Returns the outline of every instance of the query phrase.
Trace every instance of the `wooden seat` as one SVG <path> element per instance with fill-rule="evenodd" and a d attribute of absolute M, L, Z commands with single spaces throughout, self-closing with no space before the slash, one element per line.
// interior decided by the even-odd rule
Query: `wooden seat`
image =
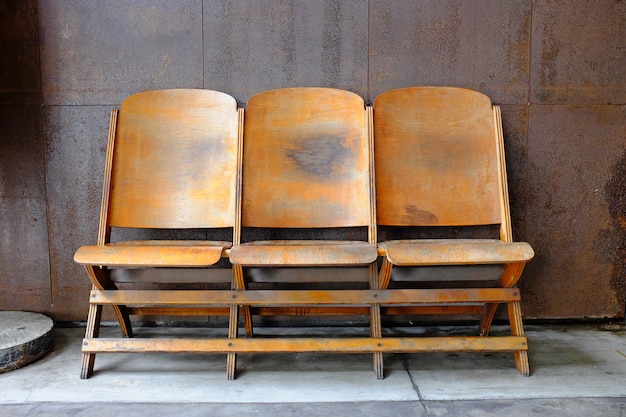
<path fill-rule="evenodd" d="M 73 259 L 84 266 L 93 285 L 83 351 L 82 378 L 88 378 L 93 371 L 96 352 L 171 351 L 197 351 L 196 340 L 98 338 L 103 305 L 112 305 L 124 336 L 132 337 L 130 315 L 175 316 L 233 315 L 238 308 L 228 303 L 218 304 L 210 300 L 211 283 L 224 282 L 235 288 L 231 264 L 222 262 L 236 238 L 235 229 L 241 123 L 243 112 L 237 109 L 235 99 L 223 93 L 206 90 L 179 90 L 146 91 L 124 99 L 120 111 L 114 110 L 111 114 L 98 238 L 96 245 L 79 247 Z M 189 294 L 198 289 L 204 289 L 204 297 L 190 305 Z M 234 354 L 229 354 L 229 367 L 234 368 Z M 229 334 L 236 332 L 236 324 Z"/>
<path fill-rule="evenodd" d="M 515 286 L 526 264 L 535 254 L 528 243 L 513 242 L 511 228 L 500 109 L 483 94 L 465 89 L 441 87 L 416 87 L 389 91 L 378 96 L 374 103 L 375 162 L 377 203 L 377 219 L 380 253 L 384 256 L 379 278 L 380 288 L 403 288 L 411 281 L 424 282 L 406 305 L 414 306 L 413 313 L 480 313 L 479 337 L 433 338 L 419 338 L 406 346 L 406 351 L 513 351 L 517 368 L 523 375 L 529 375 L 527 344 L 523 329 L 519 291 Z M 507 304 L 511 336 L 487 336 L 499 303 Z"/>
<path fill-rule="evenodd" d="M 249 288 L 240 295 L 240 303 L 255 306 L 253 311 L 261 314 L 284 313 L 291 309 L 299 314 L 317 314 L 325 308 L 332 307 L 334 314 L 343 307 L 358 304 L 368 307 L 372 300 L 357 291 L 348 294 L 331 286 L 313 289 L 307 284 L 343 281 L 349 275 L 339 271 L 330 272 L 324 268 L 341 267 L 355 267 L 363 271 L 364 280 L 375 286 L 377 253 L 373 211 L 371 137 L 369 128 L 371 113 L 359 96 L 348 91 L 326 88 L 288 88 L 260 93 L 248 99 L 245 115 L 241 217 L 242 243 L 231 248 L 230 261 L 236 266 L 235 270 L 248 284 L 261 274 L 272 275 L 273 282 L 288 281 L 294 290 Z M 235 342 L 245 352 L 292 352 L 316 350 L 331 352 L 370 351 L 371 339 L 306 338 L 298 339 L 281 338 L 263 339 L 257 337 Z M 373 336 L 379 335 L 380 328 L 372 328 Z M 282 239 L 274 239 L 278 228 Z M 284 240 L 285 235 L 294 236 Z"/>

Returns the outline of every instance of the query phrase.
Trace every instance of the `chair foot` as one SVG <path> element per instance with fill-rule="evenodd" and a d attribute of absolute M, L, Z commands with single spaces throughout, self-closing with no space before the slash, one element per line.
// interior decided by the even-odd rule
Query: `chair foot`
<path fill-rule="evenodd" d="M 519 302 L 510 302 L 508 306 L 509 319 L 511 328 L 511 334 L 514 336 L 524 336 L 524 331 L 522 319 L 521 307 Z M 518 351 L 514 352 L 514 356 L 516 367 L 521 374 L 525 376 L 530 376 L 530 369 L 528 355 L 528 350 Z"/>
<path fill-rule="evenodd" d="M 99 336 L 102 313 L 103 305 L 98 305 L 90 304 L 87 323 L 85 333 L 85 339 L 96 338 Z M 95 353 L 86 353 L 82 352 L 81 379 L 87 379 L 92 375 L 94 367 L 95 357 Z"/>
<path fill-rule="evenodd" d="M 530 376 L 530 369 L 528 355 L 528 351 L 517 351 L 519 352 L 514 352 L 514 356 L 517 370 L 524 376 Z"/>
<path fill-rule="evenodd" d="M 93 373 L 94 364 L 95 360 L 95 354 L 91 353 L 83 353 L 82 356 L 81 374 L 80 377 L 82 379 L 88 379 Z"/>
<path fill-rule="evenodd" d="M 374 354 L 373 352 L 373 357 L 374 371 L 378 380 L 380 380 L 384 379 L 383 353 L 381 352 L 375 352 Z"/>
<path fill-rule="evenodd" d="M 236 354 L 234 353 L 227 353 L 227 379 L 230 380 L 234 380 L 236 377 Z"/>

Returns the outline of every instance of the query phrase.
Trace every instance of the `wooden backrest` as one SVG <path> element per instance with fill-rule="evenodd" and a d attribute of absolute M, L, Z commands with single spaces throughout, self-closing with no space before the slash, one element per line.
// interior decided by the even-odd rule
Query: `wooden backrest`
<path fill-rule="evenodd" d="M 481 93 L 466 89 L 446 87 L 415 87 L 384 92 L 374 101 L 374 127 L 377 206 L 377 220 L 379 225 L 398 226 L 443 226 L 496 225 L 508 221 L 508 199 L 506 195 L 506 181 L 499 109 L 492 106 L 490 99 Z M 501 229 L 501 235 L 505 237 L 509 225 Z"/>
<path fill-rule="evenodd" d="M 351 92 L 327 88 L 289 88 L 258 93 L 249 99 L 245 114 L 242 193 L 242 226 L 285 228 L 308 228 L 370 226 L 372 220 L 370 170 L 371 162 L 368 127 L 368 115 L 361 97 Z"/>
<path fill-rule="evenodd" d="M 124 100 L 118 115 L 113 111 L 107 159 L 102 215 L 107 226 L 147 228 L 198 228 L 233 227 L 235 223 L 238 160 L 239 120 L 236 102 L 231 96 L 216 91 L 177 89 L 145 92 L 133 95 Z"/>

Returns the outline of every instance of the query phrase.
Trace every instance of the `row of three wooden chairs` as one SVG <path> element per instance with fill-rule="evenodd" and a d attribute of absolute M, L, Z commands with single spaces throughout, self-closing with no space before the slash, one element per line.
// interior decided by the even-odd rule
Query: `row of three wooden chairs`
<path fill-rule="evenodd" d="M 227 378 L 235 378 L 237 353 L 317 352 L 372 353 L 376 377 L 384 377 L 383 355 L 396 352 L 465 351 L 513 351 L 517 369 L 526 376 L 530 373 L 517 284 L 526 263 L 534 256 L 531 246 L 512 239 L 500 110 L 484 95 L 472 90 L 443 87 L 415 87 L 384 92 L 368 107 L 356 93 L 331 88 L 288 88 L 263 92 L 251 97 L 243 109 L 228 94 L 206 90 L 162 90 L 130 95 L 111 116 L 97 245 L 80 247 L 73 259 L 84 266 L 93 285 L 83 349 L 82 379 L 92 375 L 96 352 L 186 352 L 227 354 Z M 254 316 L 325 315 L 338 318 L 360 316 L 370 321 L 368 337 L 271 337 L 254 336 Z M 169 337 L 147 338 L 133 337 L 130 317 L 205 316 L 228 315 L 228 330 L 224 337 L 185 338 Z M 434 337 L 413 337 L 384 334 L 385 316 L 407 315 L 476 314 L 479 318 L 477 335 Z M 103 305 L 112 305 L 124 338 L 99 338 Z M 511 334 L 490 337 L 490 328 L 498 305 L 506 304 Z M 238 337 L 241 315 L 247 337 Z"/>

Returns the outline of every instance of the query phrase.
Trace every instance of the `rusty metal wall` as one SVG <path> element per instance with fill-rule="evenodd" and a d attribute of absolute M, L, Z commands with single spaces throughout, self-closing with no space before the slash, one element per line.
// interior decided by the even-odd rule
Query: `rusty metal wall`
<path fill-rule="evenodd" d="M 626 282 L 626 2 L 615 0 L 183 0 L 100 1 L 0 0 L 0 245 L 0 308 L 38 311 L 64 321 L 85 320 L 90 285 L 83 271 L 71 259 L 79 245 L 95 242 L 109 112 L 128 95 L 144 90 L 175 87 L 216 89 L 231 94 L 242 104 L 255 92 L 290 86 L 330 86 L 354 91 L 368 102 L 387 89 L 416 85 L 451 85 L 481 90 L 502 106 L 515 239 L 529 241 L 538 253 L 521 280 L 526 318 L 624 318 Z"/>
<path fill-rule="evenodd" d="M 37 12 L 34 1 L 15 2 L 3 0 L 0 4 L 0 310 L 14 310 L 27 309 L 37 311 L 50 311 L 52 306 L 49 260 L 48 232 L 46 212 L 44 138 L 41 127 L 40 63 L 38 52 Z"/>

